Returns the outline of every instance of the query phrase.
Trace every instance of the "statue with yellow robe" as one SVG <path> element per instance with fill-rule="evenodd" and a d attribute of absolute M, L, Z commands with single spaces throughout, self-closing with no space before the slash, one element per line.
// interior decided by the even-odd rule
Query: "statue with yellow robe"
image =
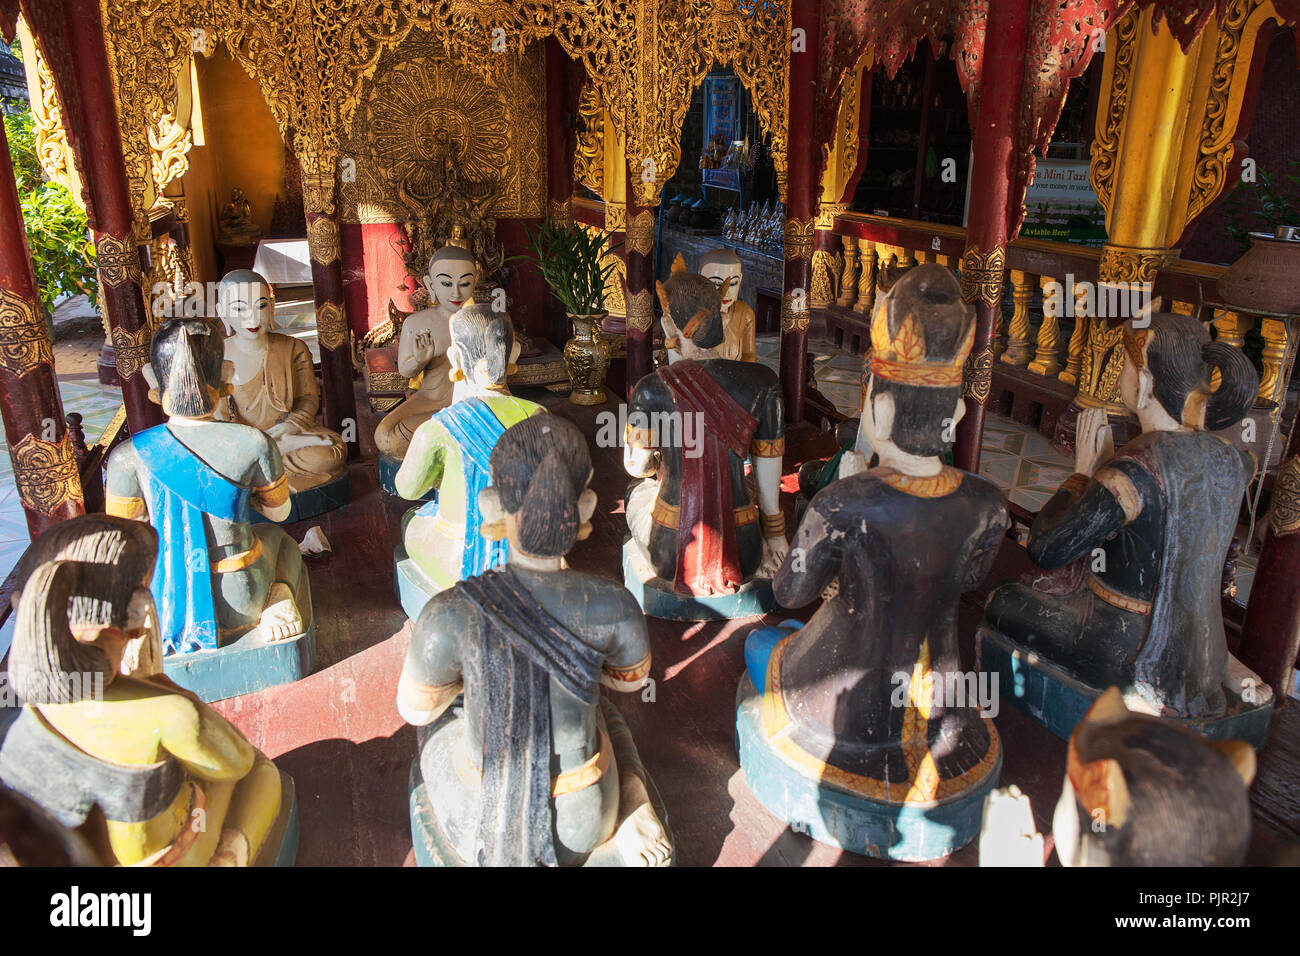
<path fill-rule="evenodd" d="M 219 290 L 220 311 L 229 334 L 225 341 L 226 376 L 231 394 L 218 404 L 215 418 L 252 426 L 266 433 L 278 446 L 291 493 L 320 486 L 340 476 L 346 467 L 347 449 L 341 437 L 315 420 L 321 401 L 310 352 L 302 340 L 273 331 L 274 296 L 268 281 L 251 270 L 236 270 L 223 277 Z"/>
<path fill-rule="evenodd" d="M 738 361 L 757 362 L 755 309 L 738 298 L 743 276 L 742 264 L 736 253 L 724 248 L 720 248 L 704 253 L 698 272 L 718 287 L 722 298 L 721 308 L 724 331 L 724 341 L 717 351 L 717 357 Z"/>
<path fill-rule="evenodd" d="M 35 566 L 22 584 L 15 635 L 8 662 L 8 682 L 23 705 L 0 742 L 0 781 L 37 803 L 64 825 L 75 828 L 102 860 L 119 865 L 170 866 L 243 866 L 255 863 L 290 863 L 296 850 L 293 783 L 219 714 L 162 675 L 125 677 L 122 657 L 129 643 L 144 638 L 156 617 L 149 588 L 158 540 L 150 525 L 124 518 L 87 514 L 57 527 L 60 533 L 34 542 Z"/>

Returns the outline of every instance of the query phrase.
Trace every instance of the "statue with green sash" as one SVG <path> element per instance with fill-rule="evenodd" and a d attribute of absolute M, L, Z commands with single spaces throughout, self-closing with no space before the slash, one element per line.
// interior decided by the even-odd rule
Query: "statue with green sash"
<path fill-rule="evenodd" d="M 491 483 L 489 461 L 492 450 L 505 429 L 543 410 L 539 404 L 510 396 L 505 382 L 520 351 L 509 315 L 470 301 L 451 318 L 448 355 L 454 387 L 452 404 L 437 412 L 416 430 L 395 480 L 397 491 L 407 499 L 418 500 L 436 488 L 436 498 L 410 510 L 403 520 L 403 542 L 396 555 L 399 590 L 404 608 L 413 621 L 429 598 L 462 580 L 505 564 L 506 541 L 489 541 L 480 534 L 479 493 Z"/>

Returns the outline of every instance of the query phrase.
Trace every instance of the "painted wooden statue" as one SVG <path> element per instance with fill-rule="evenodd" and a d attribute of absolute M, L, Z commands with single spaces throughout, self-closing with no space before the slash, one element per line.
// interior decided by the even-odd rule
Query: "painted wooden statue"
<path fill-rule="evenodd" d="M 722 298 L 721 309 L 724 328 L 724 340 L 719 357 L 748 362 L 757 362 L 756 341 L 756 320 L 753 308 L 738 298 L 743 277 L 743 268 L 740 258 L 730 249 L 720 248 L 705 253 L 700 262 L 699 273 L 719 287 Z"/>
<path fill-rule="evenodd" d="M 647 613 L 668 618 L 731 617 L 760 613 L 770 607 L 770 591 L 749 589 L 750 603 L 734 597 L 758 576 L 770 577 L 786 553 L 787 543 L 779 497 L 785 426 L 780 384 L 775 372 L 759 364 L 711 357 L 723 339 L 720 290 L 705 277 L 679 270 L 657 286 L 670 363 L 638 381 L 630 400 L 624 461 L 628 474 L 643 479 L 628 491 L 626 509 L 631 538 L 625 550 L 625 579 L 637 584 Z M 753 492 L 746 475 L 746 458 L 753 464 Z"/>
<path fill-rule="evenodd" d="M 1044 681 L 1065 685 L 1082 702 L 1073 713 L 1048 709 L 1035 714 L 1065 737 L 1090 701 L 1111 684 L 1120 687 L 1133 704 L 1157 714 L 1203 722 L 1224 718 L 1241 696 L 1263 698 L 1269 689 L 1229 658 L 1220 607 L 1221 575 L 1244 492 L 1255 471 L 1255 458 L 1210 432 L 1238 424 L 1257 393 L 1258 379 L 1245 354 L 1223 343 L 1212 343 L 1202 323 L 1185 315 L 1159 314 L 1126 322 L 1121 336 L 1126 360 L 1119 381 L 1121 397 L 1140 422 L 1143 433 L 1115 454 L 1102 410 L 1084 410 L 1076 432 L 1076 471 L 1037 515 L 1028 536 L 1028 554 L 1041 567 L 1058 573 L 1037 576 L 1034 584 L 1008 583 L 991 594 L 980 638 L 981 660 L 991 667 L 1018 649 L 1034 652 L 1045 664 L 1018 679 L 1032 682 L 1025 697 L 1033 705 Z M 1246 737 L 1252 732 L 1238 726 L 1225 732 Z"/>
<path fill-rule="evenodd" d="M 309 636 L 312 622 L 310 587 L 297 544 L 275 524 L 251 524 L 254 509 L 272 521 L 284 519 L 290 509 L 288 479 L 275 441 L 259 428 L 212 419 L 220 395 L 223 345 L 220 327 L 210 319 L 179 319 L 166 322 L 154 333 L 150 357 L 168 422 L 137 434 L 111 454 L 107 469 L 106 502 L 108 513 L 149 521 L 160 535 L 160 545 L 152 585 L 164 650 L 169 656 L 211 651 L 236 643 L 243 649 L 263 648 Z M 236 693 L 302 676 L 310 666 L 310 639 L 304 645 L 264 653 L 297 673 L 279 673 L 264 659 L 258 673 L 244 674 Z M 214 664 L 219 680 L 236 680 L 235 669 Z M 186 683 L 209 700 L 218 688 Z M 190 660 L 183 665 L 193 678 L 198 664 Z"/>
<path fill-rule="evenodd" d="M 340 436 L 317 422 L 320 398 L 311 353 L 301 340 L 274 330 L 274 295 L 269 283 L 260 274 L 246 269 L 228 273 L 219 284 L 220 312 L 229 332 L 223 349 L 231 384 L 228 396 L 218 403 L 215 418 L 258 428 L 277 444 L 291 493 L 311 489 L 339 477 L 346 467 L 347 449 Z"/>
<path fill-rule="evenodd" d="M 194 696 L 160 676 L 143 680 L 120 674 L 125 647 L 144 633 L 154 606 L 149 589 L 158 538 L 148 524 L 94 514 L 66 521 L 58 543 L 39 538 L 32 547 L 55 559 L 38 563 L 23 586 L 7 677 L 23 705 L 0 744 L 0 779 L 80 834 L 102 860 L 115 864 L 159 866 L 249 865 L 260 858 L 291 863 L 297 840 L 292 836 L 282 845 L 292 811 L 292 784 L 226 720 Z"/>
<path fill-rule="evenodd" d="M 453 402 L 453 384 L 450 378 L 451 367 L 447 354 L 451 339 L 450 324 L 452 316 L 472 298 L 479 271 L 472 252 L 461 245 L 449 243 L 433 254 L 424 281 L 430 297 L 430 306 L 407 317 L 403 323 L 399 340 L 397 362 L 398 372 L 410 381 L 411 390 L 404 401 L 385 416 L 375 432 L 375 443 L 380 453 L 398 460 L 403 459 L 416 430 L 435 413 Z"/>
<path fill-rule="evenodd" d="M 417 507 L 404 519 L 403 550 L 423 576 L 409 576 L 416 589 L 406 588 L 399 560 L 399 588 L 412 620 L 429 597 L 460 580 L 483 573 L 505 562 L 506 541 L 489 541 L 480 534 L 479 494 L 491 482 L 490 454 L 505 429 L 542 410 L 539 404 L 510 396 L 506 382 L 520 351 L 508 314 L 471 302 L 451 317 L 449 357 L 455 401 L 418 427 L 395 479 L 396 488 L 403 497 L 416 501 L 437 487 L 437 499 Z"/>
<path fill-rule="evenodd" d="M 1066 866 L 1235 866 L 1243 864 L 1250 840 L 1251 812 L 1248 790 L 1256 769 L 1255 750 L 1240 740 L 1211 741 L 1177 723 L 1127 710 L 1120 690 L 1114 686 L 1100 696 L 1070 737 L 1065 784 L 1053 818 L 1053 835 L 1059 860 Z"/>
<path fill-rule="evenodd" d="M 871 323 L 870 371 L 861 423 L 879 457 L 878 466 L 832 483 L 813 498 L 773 584 L 778 602 L 792 608 L 811 604 L 838 578 L 838 589 L 803 627 L 762 628 L 748 636 L 738 721 L 741 761 L 748 786 L 772 812 L 821 841 L 856 852 L 907 860 L 933 859 L 960 847 L 978 833 L 980 804 L 996 781 L 1001 761 L 998 735 L 986 713 L 995 705 L 962 674 L 956 635 L 959 596 L 987 575 L 1009 522 L 1002 494 L 990 481 L 944 465 L 941 457 L 964 410 L 961 392 L 963 364 L 971 346 L 975 320 L 951 271 L 933 264 L 912 270 L 879 305 Z"/>
<path fill-rule="evenodd" d="M 491 453 L 492 486 L 480 493 L 484 535 L 510 541 L 506 566 L 460 582 L 431 599 L 416 623 L 398 688 L 398 709 L 408 722 L 421 726 L 421 756 L 413 774 L 412 821 L 417 860 L 440 865 L 661 865 L 671 860 L 672 845 L 629 733 L 617 710 L 600 696 L 600 685 L 624 692 L 639 691 L 649 673 L 650 655 L 644 617 L 626 590 L 604 579 L 566 569 L 563 556 L 588 533 L 597 498 L 588 485 L 593 471 L 585 439 L 574 425 L 553 415 L 540 413 L 506 429 Z M 448 710 L 463 693 L 463 708 Z"/>

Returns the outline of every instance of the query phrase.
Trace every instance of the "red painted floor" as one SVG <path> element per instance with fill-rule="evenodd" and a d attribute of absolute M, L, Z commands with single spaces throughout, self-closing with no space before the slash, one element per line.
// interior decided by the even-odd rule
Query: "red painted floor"
<path fill-rule="evenodd" d="M 394 694 L 410 630 L 395 594 L 392 564 L 400 517 L 408 504 L 377 491 L 373 457 L 353 465 L 353 500 L 346 508 L 288 529 L 299 541 L 310 525 L 320 524 L 335 551 L 309 560 L 318 641 L 317 672 L 297 683 L 222 702 L 216 706 L 295 779 L 301 815 L 300 865 L 410 865 L 411 849 L 406 797 L 407 774 L 415 752 L 414 731 L 396 714 Z M 883 865 L 828 848 L 789 830 L 757 804 L 745 788 L 733 745 L 734 694 L 742 666 L 743 637 L 758 623 L 808 616 L 811 610 L 701 626 L 651 620 L 653 701 L 638 695 L 614 695 L 667 807 L 681 865 Z M 1271 863 L 1300 843 L 1300 719 L 1293 706 L 1277 716 L 1253 788 L 1256 828 L 1250 862 Z M 1064 773 L 1066 744 L 1007 704 L 996 721 L 1005 751 L 1001 785 L 1017 784 L 1032 800 L 1040 831 L 1047 834 Z M 622 495 L 627 483 L 618 449 L 593 449 L 599 506 L 592 536 L 569 557 L 574 568 L 621 581 Z M 581 425 L 594 440 L 598 414 L 617 405 L 580 409 L 546 392 L 528 395 Z M 967 657 L 980 603 L 973 599 L 961 615 Z M 976 865 L 976 849 L 973 844 L 938 865 Z M 1009 550 L 999 575 L 1015 573 Z"/>

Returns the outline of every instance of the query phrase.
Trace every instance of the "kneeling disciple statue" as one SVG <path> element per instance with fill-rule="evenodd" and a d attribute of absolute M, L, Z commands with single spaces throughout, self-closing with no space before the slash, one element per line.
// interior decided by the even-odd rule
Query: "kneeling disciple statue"
<path fill-rule="evenodd" d="M 777 601 L 791 609 L 812 603 L 838 578 L 838 589 L 801 629 L 789 624 L 752 631 L 744 647 L 747 670 L 738 690 L 737 736 L 746 784 L 770 811 L 815 839 L 853 852 L 903 860 L 929 860 L 953 852 L 978 834 L 984 796 L 995 786 L 1001 763 L 999 738 L 989 715 L 997 700 L 962 675 L 957 640 L 959 596 L 987 575 L 1010 520 L 1001 494 L 991 481 L 942 464 L 953 427 L 963 414 L 962 372 L 974 335 L 974 317 L 951 270 L 930 263 L 911 271 L 882 299 L 872 320 L 869 368 L 861 420 L 880 465 L 828 484 L 810 503 L 773 584 Z"/>
<path fill-rule="evenodd" d="M 399 592 L 409 617 L 415 621 L 428 598 L 462 579 L 478 575 L 505 562 L 507 542 L 487 540 L 480 533 L 479 493 L 490 483 L 490 454 L 505 429 L 544 409 L 537 403 L 511 396 L 505 382 L 520 351 L 508 314 L 471 302 L 452 317 L 449 355 L 455 402 L 436 413 L 417 430 L 395 479 L 397 491 L 407 499 L 418 500 L 437 487 L 438 497 L 408 512 L 403 524 L 403 544 L 397 556 Z"/>
<path fill-rule="evenodd" d="M 573 423 L 542 413 L 506 429 L 491 453 L 492 485 L 480 494 L 484 534 L 510 542 L 506 566 L 460 582 L 430 599 L 416 623 L 397 691 L 398 709 L 407 721 L 420 727 L 421 755 L 412 770 L 411 819 L 417 861 L 426 865 L 664 865 L 672 860 L 672 845 L 656 795 L 618 710 L 600 696 L 600 685 L 628 693 L 641 689 L 649 673 L 650 655 L 644 618 L 628 591 L 604 579 L 566 569 L 563 556 L 588 533 L 597 498 L 588 486 L 593 470 L 585 440 Z M 462 693 L 463 705 L 449 710 Z"/>
<path fill-rule="evenodd" d="M 1181 720 L 1211 737 L 1243 739 L 1261 746 L 1272 704 L 1270 687 L 1228 654 L 1221 609 L 1221 575 L 1245 491 L 1255 471 L 1255 457 L 1211 432 L 1239 424 L 1257 394 L 1258 379 L 1246 355 L 1225 343 L 1211 342 L 1204 326 L 1193 317 L 1160 313 L 1126 322 L 1121 333 L 1125 362 L 1119 380 L 1121 400 L 1138 418 L 1143 433 L 1115 453 L 1102 410 L 1084 410 L 1076 431 L 1076 471 L 1038 513 L 1029 533 L 1028 554 L 1039 566 L 1058 573 L 1036 575 L 1033 584 L 1010 583 L 991 594 L 977 643 L 980 666 L 1016 682 L 1015 701 L 1064 739 L 1105 687 L 1118 686 L 1131 709 Z"/>
<path fill-rule="evenodd" d="M 276 524 L 251 524 L 253 508 L 272 521 L 284 520 L 290 509 L 287 479 L 275 441 L 262 431 L 246 425 L 212 420 L 220 395 L 223 342 L 218 324 L 205 318 L 166 321 L 154 334 L 150 360 L 168 422 L 135 435 L 109 456 L 105 500 L 110 514 L 150 521 L 160 541 L 152 587 L 157 608 L 167 674 L 209 701 L 299 679 L 310 671 L 314 645 L 310 588 L 297 544 Z"/>
<path fill-rule="evenodd" d="M 256 272 L 241 270 L 226 274 L 219 286 L 220 313 L 230 332 L 223 350 L 231 378 L 228 397 L 219 402 L 214 416 L 219 420 L 232 421 L 259 429 L 276 442 L 292 494 L 320 487 L 345 475 L 347 450 L 340 436 L 317 422 L 320 396 L 310 352 L 301 340 L 273 330 L 274 297 L 269 283 Z M 342 487 L 342 498 L 295 514 L 294 521 L 347 502 L 347 487 Z"/>
<path fill-rule="evenodd" d="M 38 540 L 31 546 L 40 559 L 23 584 L 13 645 L 9 654 L 8 681 L 23 704 L 0 742 L 0 781 L 42 806 L 63 825 L 74 828 L 105 862 L 122 865 L 169 866 L 292 864 L 298 840 L 293 783 L 218 713 L 161 675 L 141 679 L 122 674 L 127 644 L 146 637 L 154 610 L 149 589 L 158 537 L 147 524 L 106 516 L 83 516 L 58 525 L 59 541 Z"/>
<path fill-rule="evenodd" d="M 723 340 L 720 291 L 705 277 L 685 272 L 684 265 L 658 286 L 670 363 L 639 380 L 629 402 L 624 465 L 629 474 L 641 480 L 628 489 L 626 509 L 630 536 L 624 547 L 624 579 L 649 615 L 678 620 L 743 617 L 763 613 L 772 607 L 770 577 L 786 553 L 785 523 L 779 500 L 785 427 L 781 390 L 776 373 L 764 365 L 712 357 Z M 746 459 L 752 462 L 752 485 L 746 473 Z"/>

